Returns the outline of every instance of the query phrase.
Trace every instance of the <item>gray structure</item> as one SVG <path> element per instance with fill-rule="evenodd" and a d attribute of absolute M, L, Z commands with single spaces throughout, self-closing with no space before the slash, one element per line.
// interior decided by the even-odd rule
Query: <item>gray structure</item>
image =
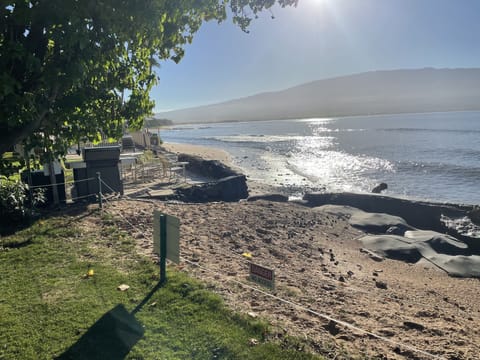
<path fill-rule="evenodd" d="M 105 146 L 101 147 L 83 148 L 83 161 L 72 166 L 74 174 L 75 188 L 75 196 L 71 196 L 74 198 L 84 197 L 97 194 L 99 190 L 99 186 L 97 178 L 97 173 L 99 173 L 103 182 L 109 186 L 102 185 L 102 193 L 118 192 L 123 195 L 123 183 L 120 176 L 119 166 L 120 156 L 120 146 Z M 82 180 L 94 178 L 93 180 L 85 181 Z"/>

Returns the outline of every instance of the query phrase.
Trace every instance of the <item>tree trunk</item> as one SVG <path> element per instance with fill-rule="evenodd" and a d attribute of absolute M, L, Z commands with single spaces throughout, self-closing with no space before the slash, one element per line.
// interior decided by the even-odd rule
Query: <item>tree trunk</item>
<path fill-rule="evenodd" d="M 50 182 L 52 186 L 52 190 L 54 206 L 59 206 L 60 200 L 59 202 L 59 197 L 57 185 L 55 172 L 54 169 L 54 165 L 53 161 L 50 161 L 48 165 L 49 170 Z"/>

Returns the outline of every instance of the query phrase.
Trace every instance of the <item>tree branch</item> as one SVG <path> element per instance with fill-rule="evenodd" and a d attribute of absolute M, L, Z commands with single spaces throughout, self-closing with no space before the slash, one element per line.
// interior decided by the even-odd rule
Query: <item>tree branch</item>
<path fill-rule="evenodd" d="M 59 89 L 59 85 L 55 84 L 51 95 L 48 99 L 45 107 L 42 111 L 38 112 L 36 118 L 32 121 L 24 126 L 15 129 L 11 131 L 0 133 L 0 157 L 6 152 L 12 147 L 26 138 L 41 127 L 42 123 L 49 111 L 51 105 L 56 99 L 58 95 Z"/>

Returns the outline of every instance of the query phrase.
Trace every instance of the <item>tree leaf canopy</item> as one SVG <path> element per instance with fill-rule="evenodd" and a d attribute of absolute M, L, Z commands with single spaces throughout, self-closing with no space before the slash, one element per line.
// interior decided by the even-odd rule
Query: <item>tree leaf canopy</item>
<path fill-rule="evenodd" d="M 15 1 L 2 1 L 0 8 L 0 155 L 17 143 L 22 142 L 29 148 L 41 147 L 53 156 L 64 155 L 68 146 L 82 139 L 94 140 L 100 132 L 107 137 L 120 138 L 126 122 L 131 129 L 139 128 L 147 115 L 151 114 L 154 104 L 148 94 L 159 79 L 155 71 L 159 61 L 169 59 L 179 62 L 184 54 L 184 46 L 192 41 L 194 35 L 205 21 L 224 21 L 227 17 L 227 12 L 231 12 L 233 21 L 246 31 L 250 22 L 260 11 L 270 8 L 276 3 L 281 6 L 296 5 L 297 0 L 102 0 L 21 0 Z"/>

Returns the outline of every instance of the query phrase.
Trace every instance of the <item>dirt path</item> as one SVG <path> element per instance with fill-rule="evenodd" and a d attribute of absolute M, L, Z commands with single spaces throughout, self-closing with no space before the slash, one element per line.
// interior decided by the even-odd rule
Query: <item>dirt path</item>
<path fill-rule="evenodd" d="M 195 204 L 175 204 L 122 200 L 108 203 L 105 210 L 122 220 L 118 223 L 138 241 L 138 251 L 152 257 L 152 214 L 154 209 L 179 217 L 181 222 L 181 256 L 214 272 L 206 271 L 184 262 L 179 266 L 204 281 L 225 299 L 228 305 L 235 310 L 268 319 L 275 330 L 270 337 L 281 337 L 287 334 L 307 338 L 313 351 L 329 352 L 334 359 L 351 358 L 344 355 L 344 349 L 353 353 L 384 359 L 429 359 L 425 355 L 376 339 L 369 335 L 334 324 L 318 316 L 240 286 L 229 279 L 248 283 L 248 261 L 242 254 L 247 251 L 253 255 L 252 262 L 275 269 L 276 285 L 275 295 L 374 333 L 394 342 L 403 343 L 448 359 L 480 359 L 480 281 L 473 279 L 454 279 L 427 264 L 415 266 L 392 260 L 376 261 L 362 251 L 357 239 L 362 233 L 348 225 L 344 219 L 291 203 L 251 202 Z"/>

